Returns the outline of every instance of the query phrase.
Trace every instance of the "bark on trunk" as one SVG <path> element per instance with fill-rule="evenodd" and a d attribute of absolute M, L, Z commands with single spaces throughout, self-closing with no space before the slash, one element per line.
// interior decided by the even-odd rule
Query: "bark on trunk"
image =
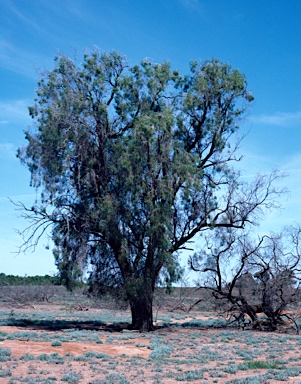
<path fill-rule="evenodd" d="M 148 332 L 154 330 L 153 321 L 152 294 L 147 295 L 144 291 L 143 297 L 138 298 L 134 299 L 130 299 L 130 303 L 132 318 L 132 330 L 139 330 L 142 332 Z"/>

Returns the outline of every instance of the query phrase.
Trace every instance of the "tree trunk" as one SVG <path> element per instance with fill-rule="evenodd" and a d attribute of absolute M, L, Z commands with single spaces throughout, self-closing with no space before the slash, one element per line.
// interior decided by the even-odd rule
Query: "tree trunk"
<path fill-rule="evenodd" d="M 141 332 L 146 331 L 150 331 L 154 330 L 153 321 L 153 302 L 152 293 L 143 292 L 143 294 L 139 297 L 130 299 L 130 303 L 132 318 L 132 324 L 131 328 L 134 330 L 140 330 Z"/>

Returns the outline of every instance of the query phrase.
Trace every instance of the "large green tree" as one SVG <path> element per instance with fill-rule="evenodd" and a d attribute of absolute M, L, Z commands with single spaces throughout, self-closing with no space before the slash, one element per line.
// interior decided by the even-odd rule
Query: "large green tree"
<path fill-rule="evenodd" d="M 271 204 L 274 191 L 269 180 L 258 178 L 250 187 L 239 181 L 239 175 L 231 168 L 231 161 L 239 160 L 235 155 L 237 146 L 233 139 L 246 106 L 253 98 L 246 88 L 246 80 L 240 72 L 216 60 L 200 63 L 192 62 L 189 75 L 181 76 L 178 71 L 172 71 L 169 63 L 156 64 L 146 60 L 131 68 L 124 57 L 116 52 L 108 53 L 96 51 L 86 54 L 80 66 L 65 56 L 57 56 L 54 70 L 44 73 L 39 81 L 35 103 L 29 110 L 36 124 L 26 132 L 27 146 L 19 149 L 18 156 L 31 172 L 31 184 L 41 191 L 41 199 L 31 207 L 22 206 L 25 214 L 31 221 L 30 227 L 32 231 L 26 242 L 35 244 L 42 232 L 51 224 L 56 263 L 66 284 L 70 285 L 84 270 L 90 271 L 90 283 L 105 287 L 123 287 L 131 308 L 133 329 L 153 330 L 152 300 L 155 287 L 161 277 L 170 284 L 179 277 L 178 253 L 201 232 L 214 227 L 230 227 L 243 228 L 246 223 L 252 221 L 259 208 Z"/>

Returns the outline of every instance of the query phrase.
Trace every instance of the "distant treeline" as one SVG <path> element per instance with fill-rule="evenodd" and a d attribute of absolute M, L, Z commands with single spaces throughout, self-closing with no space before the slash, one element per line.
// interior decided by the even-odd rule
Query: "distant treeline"
<path fill-rule="evenodd" d="M 3 273 L 0 273 L 0 286 L 15 286 L 24 285 L 28 286 L 47 285 L 60 285 L 60 278 L 57 276 L 51 276 L 47 275 L 41 276 L 38 275 L 34 276 L 24 276 L 24 277 L 12 275 L 7 275 Z"/>

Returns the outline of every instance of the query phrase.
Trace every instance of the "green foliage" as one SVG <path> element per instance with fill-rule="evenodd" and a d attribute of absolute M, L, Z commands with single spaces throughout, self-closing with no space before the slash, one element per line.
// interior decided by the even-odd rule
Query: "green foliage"
<path fill-rule="evenodd" d="M 205 320 L 202 319 L 192 320 L 184 322 L 182 324 L 183 327 L 210 327 L 217 328 L 226 326 L 226 320 L 224 319 L 214 319 L 210 318 Z"/>
<path fill-rule="evenodd" d="M 62 342 L 59 340 L 53 340 L 51 344 L 53 346 L 62 346 Z"/>
<path fill-rule="evenodd" d="M 100 359 L 104 361 L 108 361 L 109 360 L 109 356 L 103 353 L 100 353 L 92 352 L 89 351 L 82 355 L 80 355 L 74 358 L 74 360 L 79 361 L 88 361 L 90 362 L 94 360 L 92 359 Z"/>
<path fill-rule="evenodd" d="M 20 286 L 18 285 L 27 286 L 34 286 L 55 285 L 59 285 L 60 281 L 59 277 L 57 276 L 51 276 L 47 275 L 41 276 L 38 275 L 34 276 L 23 276 L 25 277 L 11 275 L 7 275 L 3 273 L 0 273 L 0 286 Z"/>
<path fill-rule="evenodd" d="M 52 364 L 64 364 L 65 362 L 65 358 L 61 356 L 57 353 L 53 353 L 49 355 L 45 354 L 42 354 L 38 356 L 38 360 L 45 361 Z"/>
<path fill-rule="evenodd" d="M 27 361 L 33 360 L 35 359 L 34 355 L 30 354 L 24 354 L 26 355 L 21 355 L 20 358 L 20 360 Z"/>
<path fill-rule="evenodd" d="M 57 56 L 54 70 L 45 73 L 38 84 L 37 97 L 28 111 L 35 121 L 35 130 L 26 130 L 27 146 L 19 149 L 18 156 L 31 172 L 31 185 L 41 189 L 41 198 L 31 208 L 20 206 L 33 221 L 33 234 L 26 245 L 34 245 L 37 238 L 50 224 L 55 245 L 54 256 L 63 283 L 71 289 L 82 279 L 86 270 L 90 271 L 89 281 L 93 287 L 99 290 L 122 287 L 131 305 L 133 328 L 152 330 L 152 297 L 155 286 L 160 281 L 169 286 L 180 278 L 182 272 L 178 260 L 178 252 L 199 233 L 214 226 L 243 227 L 258 206 L 257 195 L 250 195 L 247 212 L 241 197 L 247 195 L 230 164 L 235 158 L 236 144 L 231 149 L 231 136 L 237 131 L 240 118 L 253 96 L 247 91 L 245 75 L 216 59 L 202 63 L 192 62 L 190 74 L 181 77 L 178 71 L 172 71 L 169 63 L 158 64 L 145 60 L 132 68 L 123 56 L 115 52 L 102 53 L 97 50 L 85 55 L 82 64 L 78 66 L 66 56 Z"/>
<path fill-rule="evenodd" d="M 78 383 L 82 377 L 79 373 L 75 372 L 69 372 L 71 373 L 64 374 L 61 379 L 61 381 L 64 381 L 70 383 Z"/>
<path fill-rule="evenodd" d="M 7 348 L 0 348 L 0 356 L 11 356 L 11 350 Z"/>
<path fill-rule="evenodd" d="M 250 361 L 249 361 L 238 367 L 240 369 L 244 369 L 242 370 L 249 369 L 283 369 L 283 368 L 278 362 L 272 361 L 254 360 Z"/>
<path fill-rule="evenodd" d="M 223 369 L 224 372 L 232 374 L 236 374 L 238 370 L 238 367 L 235 365 L 230 365 L 224 368 Z"/>
<path fill-rule="evenodd" d="M 162 341 L 159 340 L 161 339 L 155 339 L 149 347 L 152 351 L 149 358 L 157 360 L 162 360 L 162 359 L 170 356 L 174 349 L 172 345 L 162 345 Z"/>
<path fill-rule="evenodd" d="M 9 340 L 27 340 L 31 339 L 32 340 L 36 340 L 38 337 L 39 336 L 37 332 L 25 331 L 18 331 L 20 332 L 15 332 L 8 335 L 7 338 Z"/>
<path fill-rule="evenodd" d="M 176 381 L 193 381 L 203 379 L 204 375 L 202 370 L 190 370 L 186 372 L 182 374 L 181 374 L 176 377 L 175 378 Z"/>
<path fill-rule="evenodd" d="M 105 384 L 129 384 L 129 382 L 124 375 L 116 373 L 111 373 L 113 374 L 108 374 L 105 379 L 100 383 Z M 97 384 L 96 380 L 95 383 L 93 380 L 93 383 Z"/>
<path fill-rule="evenodd" d="M 12 376 L 11 370 L 9 368 L 2 370 L 4 369 L 0 368 L 0 376 L 1 378 L 8 377 Z"/>
<path fill-rule="evenodd" d="M 267 379 L 265 375 L 255 375 L 257 376 L 253 376 L 240 379 L 234 379 L 226 382 L 226 384 L 265 384 L 267 383 Z"/>

